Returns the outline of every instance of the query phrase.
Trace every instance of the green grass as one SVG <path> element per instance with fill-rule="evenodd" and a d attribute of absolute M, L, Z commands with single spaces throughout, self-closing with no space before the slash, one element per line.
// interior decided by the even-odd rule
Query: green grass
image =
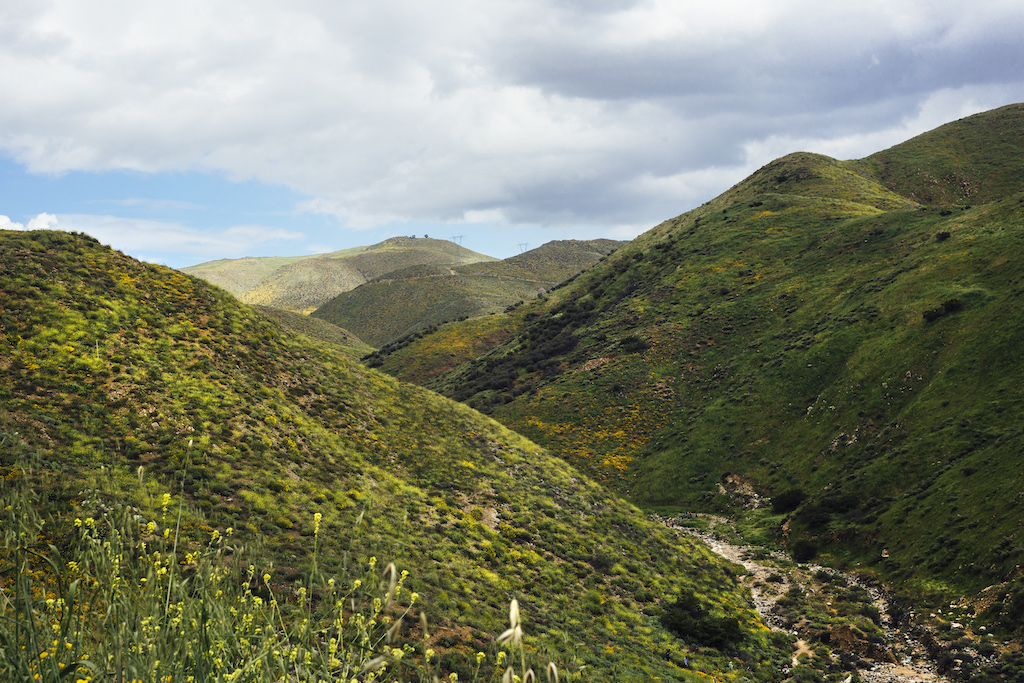
<path fill-rule="evenodd" d="M 0 562 L 6 585 L 0 601 L 0 673 L 5 680 L 222 681 L 435 680 L 443 667 L 419 595 L 406 586 L 409 573 L 372 556 L 349 570 L 356 578 L 342 584 L 318 568 L 325 540 L 320 533 L 320 512 L 312 518 L 311 569 L 302 580 L 285 585 L 277 582 L 270 558 L 259 548 L 239 543 L 232 530 L 205 529 L 203 536 L 182 541 L 183 496 L 164 495 L 160 512 L 142 517 L 136 509 L 112 501 L 102 505 L 97 515 L 71 518 L 67 513 L 43 516 L 44 496 L 63 493 L 49 471 L 16 461 L 0 484 L 0 503 L 5 514 Z M 534 667 L 520 640 L 496 640 L 470 660 L 471 681 L 498 680 L 510 665 L 521 674 Z M 539 662 L 535 667 L 553 680 L 558 671 L 555 663 Z M 101 481 L 100 487 L 85 492 L 84 507 L 105 490 Z M 147 486 L 140 473 L 139 487 Z"/>
<path fill-rule="evenodd" d="M 373 347 L 365 343 L 350 332 L 319 319 L 285 310 L 256 306 L 256 310 L 279 323 L 283 327 L 293 332 L 324 342 L 338 346 L 346 353 L 355 358 L 359 358 L 373 351 Z"/>

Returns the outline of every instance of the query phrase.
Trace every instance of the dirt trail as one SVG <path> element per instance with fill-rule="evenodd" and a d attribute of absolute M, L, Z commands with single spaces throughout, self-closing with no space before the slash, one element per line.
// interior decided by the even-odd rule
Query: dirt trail
<path fill-rule="evenodd" d="M 872 683 L 951 683 L 950 679 L 938 673 L 923 644 L 902 631 L 892 622 L 889 603 L 885 591 L 877 586 L 865 583 L 854 574 L 816 565 L 797 565 L 783 553 L 766 551 L 748 546 L 738 546 L 725 541 L 714 533 L 715 526 L 730 524 L 724 517 L 700 515 L 709 522 L 708 532 L 677 524 L 679 520 L 663 520 L 670 526 L 700 539 L 715 553 L 744 567 L 748 573 L 742 580 L 751 590 L 755 606 L 766 625 L 775 630 L 783 630 L 797 637 L 797 648 L 793 656 L 793 663 L 802 653 L 813 654 L 808 642 L 810 635 L 800 632 L 799 625 L 788 627 L 776 609 L 776 602 L 795 585 L 802 590 L 813 589 L 815 573 L 823 572 L 842 577 L 849 585 L 861 587 L 869 593 L 873 604 L 879 611 L 881 626 L 886 638 L 885 655 L 891 654 L 892 661 L 884 661 L 884 657 L 862 658 L 858 663 L 858 672 L 862 680 Z"/>

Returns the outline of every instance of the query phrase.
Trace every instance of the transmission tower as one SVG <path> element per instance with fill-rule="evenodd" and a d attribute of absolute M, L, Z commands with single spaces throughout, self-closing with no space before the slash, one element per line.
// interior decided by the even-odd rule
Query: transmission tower
<path fill-rule="evenodd" d="M 452 241 L 456 242 L 460 247 L 464 236 L 463 235 L 459 235 L 457 236 L 453 236 L 451 237 Z"/>
<path fill-rule="evenodd" d="M 529 244 L 527 243 L 521 243 L 517 245 L 520 249 L 520 252 L 523 253 L 529 248 Z"/>

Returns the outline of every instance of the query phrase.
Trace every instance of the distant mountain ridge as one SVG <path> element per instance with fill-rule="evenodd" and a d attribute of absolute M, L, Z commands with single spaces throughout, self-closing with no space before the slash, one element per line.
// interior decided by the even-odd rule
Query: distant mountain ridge
<path fill-rule="evenodd" d="M 394 237 L 377 244 L 322 254 L 292 257 L 267 257 L 219 260 L 187 267 L 181 270 L 223 287 L 234 294 L 245 303 L 262 305 L 296 312 L 309 313 L 338 294 L 347 291 L 391 271 L 414 265 L 453 265 L 497 260 L 492 257 L 474 252 L 452 242 L 430 238 Z"/>
<path fill-rule="evenodd" d="M 988 591 L 977 607 L 955 612 L 957 621 L 1019 636 L 1024 617 L 1022 469 L 1024 375 L 1024 105 L 1016 104 L 962 119 L 863 159 L 843 162 L 818 154 L 794 153 L 771 162 L 715 199 L 648 231 L 556 292 L 492 321 L 488 334 L 493 344 L 453 368 L 446 348 L 461 348 L 473 332 L 469 322 L 449 324 L 379 359 L 382 368 L 481 409 L 617 488 L 642 505 L 670 509 L 726 510 L 750 500 L 744 491 L 779 501 L 754 515 L 766 540 L 880 573 L 914 599 L 938 607 Z"/>
<path fill-rule="evenodd" d="M 532 299 L 602 259 L 626 243 L 607 239 L 554 241 L 508 259 L 466 264 L 422 264 L 391 271 L 325 303 L 310 315 L 348 330 L 372 346 L 380 347 L 444 322 L 493 314 Z"/>

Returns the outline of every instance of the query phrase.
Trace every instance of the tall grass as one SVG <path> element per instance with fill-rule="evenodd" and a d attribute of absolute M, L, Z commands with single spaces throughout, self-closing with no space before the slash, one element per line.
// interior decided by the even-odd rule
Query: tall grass
<path fill-rule="evenodd" d="M 405 587 L 407 573 L 372 557 L 358 563 L 343 581 L 323 573 L 316 562 L 320 550 L 319 513 L 313 517 L 313 568 L 302 580 L 286 586 L 273 582 L 273 567 L 262 564 L 260 548 L 242 546 L 231 531 L 207 530 L 201 542 L 181 536 L 181 506 L 165 493 L 152 520 L 129 504 L 107 500 L 93 489 L 72 502 L 84 512 L 46 515 L 41 511 L 54 508 L 55 482 L 23 463 L 5 469 L 0 489 L 1 526 L 0 572 L 0 681 L 158 681 L 162 682 L 365 681 L 433 681 L 442 676 L 439 654 L 429 647 L 429 625 L 420 609 L 419 596 Z M 523 680 L 535 679 L 523 643 L 517 605 L 513 605 L 511 629 L 496 640 L 490 653 L 477 652 L 473 681 L 520 679 L 509 663 L 514 660 Z M 558 680 L 557 668 L 548 665 L 548 680 Z"/>

